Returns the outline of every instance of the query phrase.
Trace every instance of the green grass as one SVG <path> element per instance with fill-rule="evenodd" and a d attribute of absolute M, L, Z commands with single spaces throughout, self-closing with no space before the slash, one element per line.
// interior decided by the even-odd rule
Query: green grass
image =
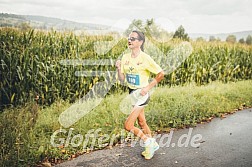
<path fill-rule="evenodd" d="M 167 131 L 171 128 L 179 128 L 193 126 L 203 121 L 207 121 L 209 117 L 218 117 L 225 113 L 229 113 L 245 106 L 252 107 L 252 80 L 238 82 L 225 84 L 218 82 L 214 82 L 205 86 L 197 86 L 192 84 L 184 86 L 168 87 L 159 87 L 154 90 L 149 104 L 146 108 L 146 118 L 149 125 L 153 131 L 162 130 Z M 58 118 L 61 112 L 68 108 L 71 104 L 66 101 L 59 100 L 49 107 L 44 108 L 36 106 L 36 104 L 29 104 L 23 107 L 17 108 L 9 108 L 0 114 L 1 121 L 0 126 L 1 139 L 0 166 L 27 166 L 27 164 L 32 166 L 42 160 L 48 159 L 52 162 L 61 159 L 68 160 L 73 154 L 80 154 L 84 152 L 82 145 L 73 148 L 70 144 L 68 147 L 53 147 L 50 142 L 51 136 L 56 130 L 63 129 L 58 122 Z M 117 142 L 120 138 L 120 135 L 123 129 L 123 125 L 127 115 L 120 111 L 120 103 L 128 93 L 120 92 L 107 96 L 100 105 L 73 125 L 70 127 L 73 128 L 71 138 L 80 133 L 84 138 L 88 131 L 92 129 L 102 129 L 99 133 L 99 137 L 107 135 L 118 135 Z M 56 142 L 60 143 L 58 139 L 60 137 L 66 140 L 70 130 L 68 128 L 66 133 L 62 133 L 58 134 Z M 100 149 L 104 147 L 96 144 L 94 149 Z M 110 141 L 104 139 L 103 144 Z M 90 146 L 91 142 L 90 140 L 87 146 Z"/>

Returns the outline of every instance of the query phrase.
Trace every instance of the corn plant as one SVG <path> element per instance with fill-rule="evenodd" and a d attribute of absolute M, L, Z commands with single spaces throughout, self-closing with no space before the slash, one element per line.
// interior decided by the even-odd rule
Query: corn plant
<path fill-rule="evenodd" d="M 0 93 L 0 108 L 10 105 L 22 105 L 35 99 L 41 104 L 50 105 L 57 99 L 62 99 L 72 101 L 82 97 L 91 89 L 94 84 L 103 79 L 98 76 L 88 77 L 76 77 L 74 72 L 83 70 L 92 72 L 99 71 L 110 71 L 116 68 L 112 66 L 65 66 L 60 64 L 60 60 L 69 59 L 83 60 L 88 59 L 98 60 L 101 59 L 116 59 L 122 55 L 127 48 L 127 40 L 121 40 L 111 49 L 107 53 L 101 54 L 97 54 L 94 49 L 96 42 L 103 41 L 113 40 L 112 35 L 94 36 L 82 35 L 78 36 L 70 32 L 59 32 L 53 31 L 45 32 L 33 30 L 25 31 L 21 31 L 17 29 L 5 28 L 1 28 L 0 35 Z M 191 42 L 193 49 L 192 54 L 175 70 L 165 76 L 165 80 L 160 84 L 165 85 L 182 85 L 190 82 L 194 82 L 200 85 L 209 83 L 216 80 L 225 82 L 252 79 L 252 74 L 251 70 L 252 62 L 252 46 L 237 44 L 228 44 L 224 42 Z M 164 54 L 163 56 L 169 56 L 169 53 L 182 41 L 170 41 L 165 43 L 151 42 L 155 45 L 151 46 L 146 46 L 152 56 L 158 54 L 152 46 L 158 47 Z M 120 86 L 117 84 L 112 88 L 112 92 Z M 163 61 L 161 57 L 158 61 Z"/>

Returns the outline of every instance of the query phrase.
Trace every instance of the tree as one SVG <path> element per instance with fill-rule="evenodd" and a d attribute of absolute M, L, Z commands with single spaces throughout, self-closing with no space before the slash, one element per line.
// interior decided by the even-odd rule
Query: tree
<path fill-rule="evenodd" d="M 19 25 L 21 26 L 19 26 L 22 31 L 27 31 L 31 29 L 31 27 L 29 23 L 25 22 L 24 22 Z"/>
<path fill-rule="evenodd" d="M 175 32 L 173 36 L 173 38 L 178 38 L 184 40 L 189 41 L 189 38 L 187 33 L 185 33 L 185 30 L 183 26 L 181 24 Z"/>
<path fill-rule="evenodd" d="M 251 45 L 252 43 L 252 36 L 250 35 L 248 35 L 246 39 L 246 44 Z"/>
<path fill-rule="evenodd" d="M 239 43 L 244 44 L 245 42 L 244 38 L 241 38 L 239 41 Z"/>
<path fill-rule="evenodd" d="M 173 36 L 173 33 L 170 33 L 164 29 L 160 26 L 155 23 L 154 19 L 149 20 L 147 19 L 145 27 L 146 35 L 148 38 L 153 39 L 157 41 L 166 41 L 170 40 Z"/>
<path fill-rule="evenodd" d="M 141 20 L 133 20 L 132 22 L 124 33 L 126 36 L 129 35 L 132 30 L 139 30 L 143 32 L 147 38 L 152 39 L 159 41 L 166 41 L 172 38 L 173 34 L 168 32 L 167 31 L 163 29 L 155 23 L 154 19 L 147 19 L 146 22 L 144 22 Z"/>
<path fill-rule="evenodd" d="M 127 29 L 124 33 L 127 37 L 133 30 L 139 30 L 144 32 L 145 31 L 145 27 L 143 23 L 143 21 L 138 19 L 139 20 L 134 19 Z"/>
<path fill-rule="evenodd" d="M 210 36 L 209 38 L 209 42 L 211 42 L 216 41 L 216 40 L 215 36 Z"/>
<path fill-rule="evenodd" d="M 230 35 L 226 38 L 226 42 L 231 43 L 235 43 L 236 41 L 236 36 L 234 35 Z"/>
<path fill-rule="evenodd" d="M 197 42 L 201 42 L 206 40 L 202 37 L 198 37 L 196 40 Z"/>

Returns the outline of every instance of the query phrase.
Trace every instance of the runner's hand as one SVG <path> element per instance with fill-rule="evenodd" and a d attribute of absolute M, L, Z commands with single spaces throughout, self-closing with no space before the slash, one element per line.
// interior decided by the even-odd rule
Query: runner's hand
<path fill-rule="evenodd" d="M 143 87 L 145 88 L 142 88 L 140 94 L 143 96 L 147 94 L 149 90 L 147 87 Z"/>
<path fill-rule="evenodd" d="M 121 61 L 119 60 L 117 60 L 115 66 L 116 64 L 116 68 L 120 70 L 121 66 Z"/>

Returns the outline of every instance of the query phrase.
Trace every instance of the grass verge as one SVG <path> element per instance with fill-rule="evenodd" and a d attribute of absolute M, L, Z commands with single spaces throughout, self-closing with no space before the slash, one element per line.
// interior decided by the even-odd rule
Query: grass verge
<path fill-rule="evenodd" d="M 118 93 L 107 96 L 101 104 L 69 128 L 62 128 L 58 121 L 59 115 L 72 104 L 60 100 L 49 107 L 45 108 L 40 107 L 35 104 L 30 104 L 20 108 L 11 108 L 6 110 L 0 114 L 1 121 L 0 126 L 1 139 L 0 166 L 33 166 L 42 161 L 47 161 L 51 163 L 58 163 L 64 160 L 68 160 L 81 154 L 89 152 L 90 149 L 101 149 L 111 144 L 115 144 L 121 141 L 122 136 L 129 134 L 123 130 L 123 125 L 127 115 L 123 109 L 122 101 L 127 95 L 127 93 Z M 232 113 L 243 108 L 252 106 L 252 81 L 249 80 L 226 84 L 215 82 L 208 85 L 199 87 L 192 84 L 181 87 L 160 87 L 155 89 L 152 94 L 150 104 L 145 108 L 147 121 L 152 131 L 168 131 L 172 128 L 180 128 L 194 126 L 198 123 L 210 121 L 212 117 L 219 117 L 227 113 Z M 96 130 L 96 136 L 94 140 L 87 136 L 91 131 L 94 136 Z M 55 139 L 51 136 L 58 131 Z M 52 142 L 57 145 L 56 147 L 52 145 Z"/>

